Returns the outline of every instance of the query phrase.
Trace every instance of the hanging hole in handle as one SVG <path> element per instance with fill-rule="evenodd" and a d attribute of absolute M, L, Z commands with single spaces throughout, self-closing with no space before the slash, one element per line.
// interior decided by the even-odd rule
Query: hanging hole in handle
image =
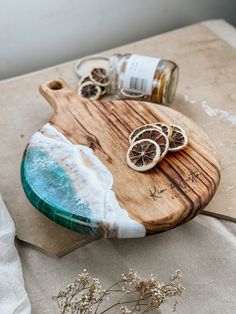
<path fill-rule="evenodd" d="M 49 83 L 48 86 L 51 90 L 59 90 L 63 88 L 63 86 L 61 82 L 59 81 L 53 81 Z"/>

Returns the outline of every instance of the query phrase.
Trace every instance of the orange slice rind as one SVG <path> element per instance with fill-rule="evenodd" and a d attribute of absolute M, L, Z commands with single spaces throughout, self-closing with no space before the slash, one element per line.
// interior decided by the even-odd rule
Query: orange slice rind
<path fill-rule="evenodd" d="M 184 130 L 180 127 L 175 125 L 171 125 L 172 129 L 172 134 L 169 141 L 169 151 L 172 152 L 176 152 L 181 150 L 185 148 L 188 144 L 188 138 Z"/>
<path fill-rule="evenodd" d="M 128 166 L 134 170 L 139 172 L 143 172 L 152 169 L 157 163 L 160 160 L 161 150 L 158 144 L 154 141 L 150 139 L 142 139 L 132 143 L 128 150 L 127 155 L 126 157 Z"/>
<path fill-rule="evenodd" d="M 89 76 L 84 76 L 79 80 L 78 84 L 79 88 L 83 83 L 88 82 L 93 82 L 91 81 Z"/>
<path fill-rule="evenodd" d="M 166 123 L 162 122 L 158 122 L 153 124 L 154 125 L 161 128 L 162 130 L 168 138 L 169 139 L 171 137 L 172 133 L 172 127 Z"/>
<path fill-rule="evenodd" d="M 108 86 L 110 83 L 110 78 L 108 77 L 106 69 L 102 68 L 93 68 L 90 73 L 89 78 L 90 76 L 91 81 L 100 86 L 105 87 L 103 86 Z"/>
<path fill-rule="evenodd" d="M 129 142 L 132 143 L 134 139 L 135 136 L 142 131 L 146 129 L 148 129 L 152 128 L 161 130 L 161 128 L 157 126 L 156 126 L 153 124 L 145 124 L 147 125 L 143 125 L 133 130 L 130 134 L 129 138 Z"/>
<path fill-rule="evenodd" d="M 145 95 L 144 93 L 129 91 L 122 89 L 121 88 L 120 92 L 123 96 L 128 97 L 134 99 L 143 97 Z"/>
<path fill-rule="evenodd" d="M 157 128 L 148 128 L 141 131 L 134 137 L 133 142 L 135 142 L 142 139 L 149 139 L 155 141 L 159 146 L 161 151 L 160 160 L 164 158 L 168 151 L 169 147 L 169 141 L 167 137 L 163 131 L 161 129 Z"/>
<path fill-rule="evenodd" d="M 88 81 L 81 84 L 78 89 L 78 94 L 83 97 L 93 100 L 96 100 L 100 98 L 102 92 L 101 87 L 93 83 L 93 82 Z"/>

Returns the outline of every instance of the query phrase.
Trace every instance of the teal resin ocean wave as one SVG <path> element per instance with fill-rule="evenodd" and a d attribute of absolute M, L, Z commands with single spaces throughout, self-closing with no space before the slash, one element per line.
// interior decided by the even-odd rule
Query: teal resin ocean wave
<path fill-rule="evenodd" d="M 21 169 L 21 177 L 24 190 L 28 198 L 33 205 L 52 220 L 72 230 L 96 236 L 127 238 L 145 236 L 146 231 L 143 225 L 131 218 L 126 210 L 121 208 L 112 189 L 113 182 L 113 178 L 111 173 L 95 155 L 91 149 L 82 145 L 75 145 L 66 139 L 64 135 L 59 132 L 50 124 L 46 124 L 42 129 L 34 134 L 31 139 L 23 157 Z"/>
<path fill-rule="evenodd" d="M 37 147 L 29 147 L 25 153 L 22 161 L 21 174 L 23 188 L 27 196 L 33 205 L 42 212 L 54 221 L 63 225 L 66 227 L 79 232 L 97 236 L 101 231 L 99 233 L 99 226 L 90 219 L 91 213 L 89 206 L 80 199 L 74 188 L 73 183 L 70 178 L 64 170 L 51 156 L 46 152 Z"/>

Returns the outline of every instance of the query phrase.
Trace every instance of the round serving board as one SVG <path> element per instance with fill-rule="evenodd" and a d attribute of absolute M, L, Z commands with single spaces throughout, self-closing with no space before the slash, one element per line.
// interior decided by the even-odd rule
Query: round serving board
<path fill-rule="evenodd" d="M 28 198 L 35 207 L 54 221 L 76 231 L 107 237 L 139 237 L 164 231 L 186 222 L 201 212 L 215 194 L 220 178 L 220 166 L 213 143 L 203 130 L 191 120 L 182 114 L 170 108 L 146 102 L 126 100 L 112 101 L 93 101 L 81 98 L 62 80 L 54 80 L 41 85 L 40 92 L 47 100 L 53 108 L 54 112 L 49 124 L 33 136 L 25 151 L 22 162 L 21 174 L 23 187 Z M 179 125 L 185 130 L 189 138 L 189 144 L 182 152 L 170 153 L 153 169 L 144 173 L 136 172 L 128 167 L 126 161 L 126 153 L 129 146 L 128 136 L 132 130 L 144 124 L 150 124 L 159 121 L 163 121 L 167 123 Z"/>

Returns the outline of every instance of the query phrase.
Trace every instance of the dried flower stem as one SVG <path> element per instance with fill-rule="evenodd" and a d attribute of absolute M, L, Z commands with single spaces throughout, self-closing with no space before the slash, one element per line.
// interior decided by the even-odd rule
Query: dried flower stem
<path fill-rule="evenodd" d="M 170 297 L 180 297 L 185 288 L 176 281 L 181 278 L 181 273 L 178 269 L 172 276 L 167 284 L 158 282 L 157 278 L 151 275 L 149 279 L 141 279 L 137 272 L 131 269 L 127 274 L 122 274 L 121 279 L 103 291 L 98 279 L 92 277 L 85 271 L 76 278 L 76 280 L 63 291 L 61 290 L 56 297 L 53 297 L 56 301 L 61 314 L 69 313 L 86 314 L 103 314 L 108 312 L 112 313 L 115 307 L 120 306 L 119 311 L 117 308 L 116 313 L 129 314 L 139 313 L 144 314 L 158 308 L 162 303 L 167 301 Z M 117 301 L 104 308 L 104 305 L 110 294 L 118 296 Z M 175 311 L 177 303 L 176 298 L 173 307 L 173 311 Z M 102 305 L 103 309 L 99 310 Z"/>

